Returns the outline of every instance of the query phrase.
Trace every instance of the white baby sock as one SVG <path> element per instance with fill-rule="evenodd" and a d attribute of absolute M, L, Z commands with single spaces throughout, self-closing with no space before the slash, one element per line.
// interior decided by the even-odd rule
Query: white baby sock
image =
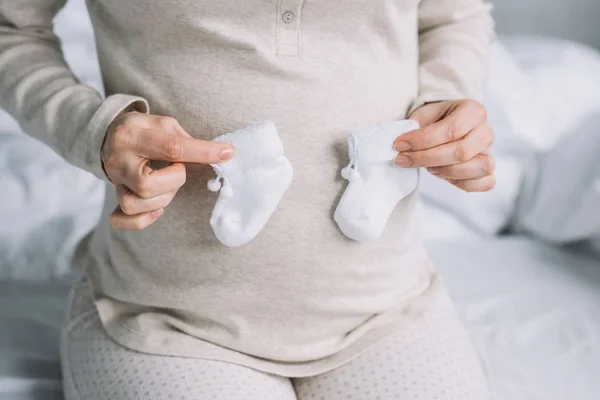
<path fill-rule="evenodd" d="M 208 189 L 215 192 L 221 190 L 213 211 L 210 221 L 211 226 L 218 240 L 225 245 L 232 247 L 243 245 L 255 237 L 266 224 L 292 180 L 293 173 L 291 164 L 285 156 L 283 146 L 273 122 L 265 121 L 231 133 L 217 137 L 213 140 L 231 144 L 235 151 L 234 157 L 226 162 L 218 164 L 211 164 L 218 177 L 208 182 Z"/>
<path fill-rule="evenodd" d="M 350 164 L 342 170 L 342 176 L 350 182 L 340 201 L 334 214 L 334 219 L 344 234 L 352 239 L 362 241 L 375 240 L 381 236 L 390 215 L 400 200 L 410 194 L 418 186 L 418 169 L 402 168 L 394 165 L 393 161 L 397 154 L 393 147 L 395 139 L 402 134 L 419 128 L 418 122 L 411 120 L 403 120 L 361 128 L 349 133 L 348 140 Z"/>

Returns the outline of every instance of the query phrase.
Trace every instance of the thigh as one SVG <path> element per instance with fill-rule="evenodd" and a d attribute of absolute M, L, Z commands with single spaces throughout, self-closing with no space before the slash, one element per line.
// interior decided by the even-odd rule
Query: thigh
<path fill-rule="evenodd" d="M 163 400 L 296 400 L 294 391 L 289 379 L 266 374 L 244 367 L 217 361 L 153 355 L 132 351 L 116 343 L 105 333 L 85 284 L 80 284 L 72 293 L 67 325 L 63 331 L 61 355 L 63 367 L 63 377 L 66 400 L 145 400 L 150 399 Z"/>
<path fill-rule="evenodd" d="M 333 371 L 314 377 L 295 379 L 294 384 L 298 400 L 326 399 L 331 400 L 363 399 L 400 400 L 484 400 L 488 398 L 486 383 L 477 354 L 466 332 L 457 318 L 448 298 L 444 297 L 443 304 L 436 304 L 409 327 L 371 349 L 355 359 Z"/>

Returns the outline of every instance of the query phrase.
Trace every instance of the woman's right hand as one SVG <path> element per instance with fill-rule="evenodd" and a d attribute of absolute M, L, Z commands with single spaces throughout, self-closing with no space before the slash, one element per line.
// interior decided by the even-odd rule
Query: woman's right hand
<path fill-rule="evenodd" d="M 162 214 L 164 208 L 170 203 L 181 186 L 185 183 L 186 175 L 185 163 L 211 164 L 229 160 L 234 154 L 233 148 L 228 144 L 192 138 L 174 118 L 133 112 L 129 112 L 117 117 L 109 127 L 105 141 L 101 151 L 101 157 L 106 174 L 116 188 L 118 205 L 111 216 L 111 224 L 118 230 L 141 230 L 155 222 Z M 171 165 L 154 171 L 149 165 L 150 160 L 167 161 Z"/>

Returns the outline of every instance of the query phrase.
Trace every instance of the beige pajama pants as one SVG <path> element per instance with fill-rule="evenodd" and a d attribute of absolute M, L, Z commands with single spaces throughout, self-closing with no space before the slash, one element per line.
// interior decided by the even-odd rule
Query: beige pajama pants
<path fill-rule="evenodd" d="M 476 354 L 467 334 L 456 318 L 450 304 L 436 304 L 419 321 L 339 368 L 317 376 L 291 379 L 264 373 L 241 366 L 215 361 L 144 354 L 130 350 L 114 342 L 104 331 L 88 290 L 83 290 L 79 284 L 72 293 L 69 314 L 62 338 L 62 357 L 65 400 L 317 400 L 484 400 L 488 398 L 485 380 Z"/>

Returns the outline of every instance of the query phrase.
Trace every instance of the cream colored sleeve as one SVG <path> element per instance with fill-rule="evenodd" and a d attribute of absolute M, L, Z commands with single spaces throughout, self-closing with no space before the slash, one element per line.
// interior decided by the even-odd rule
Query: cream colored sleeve
<path fill-rule="evenodd" d="M 470 99 L 480 100 L 487 69 L 488 50 L 494 37 L 494 24 L 491 14 L 492 5 L 484 0 L 421 0 L 419 8 L 419 94 L 409 111 L 409 115 L 416 109 L 426 103 L 445 100 Z"/>
<path fill-rule="evenodd" d="M 69 162 L 91 172 L 101 179 L 108 180 L 105 175 L 100 157 L 100 151 L 108 126 L 120 112 L 128 108 L 135 108 L 142 112 L 148 112 L 148 104 L 143 98 L 119 94 L 103 99 L 97 91 L 80 83 L 71 72 L 63 57 L 59 41 L 53 32 L 53 18 L 64 5 L 67 0 L 0 0 L 0 105 L 18 121 L 24 132 L 47 144 Z"/>

